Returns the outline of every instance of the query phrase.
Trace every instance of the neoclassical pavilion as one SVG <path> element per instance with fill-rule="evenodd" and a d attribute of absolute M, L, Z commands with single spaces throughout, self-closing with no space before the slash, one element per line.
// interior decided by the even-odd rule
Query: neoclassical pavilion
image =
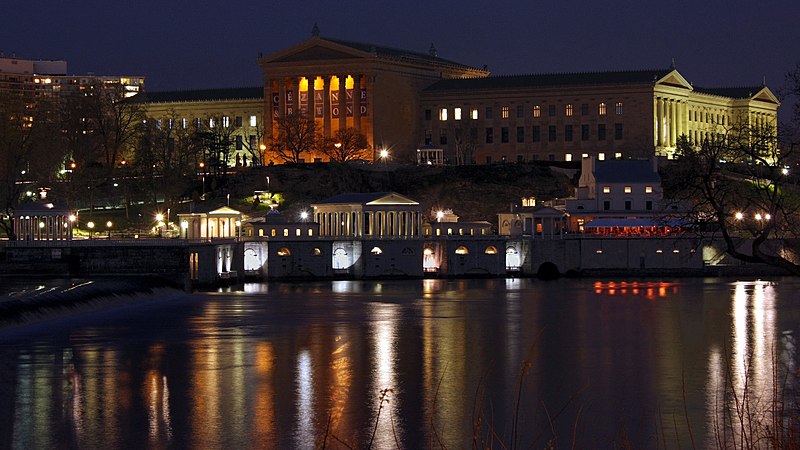
<path fill-rule="evenodd" d="M 315 221 L 320 225 L 320 236 L 382 239 L 411 238 L 419 238 L 421 234 L 421 208 L 418 202 L 393 192 L 381 192 L 377 193 L 352 193 L 335 196 L 312 205 Z"/>
<path fill-rule="evenodd" d="M 40 201 L 22 204 L 14 210 L 12 219 L 16 240 L 24 241 L 43 240 L 52 241 L 71 240 L 73 236 L 73 224 L 76 217 L 65 207 L 56 205 L 50 202 Z"/>
<path fill-rule="evenodd" d="M 215 208 L 204 205 L 194 207 L 190 213 L 178 213 L 181 230 L 181 238 L 188 239 L 203 239 L 226 238 L 238 237 L 240 234 L 241 222 L 244 216 L 241 212 L 232 208 L 225 206 Z"/>

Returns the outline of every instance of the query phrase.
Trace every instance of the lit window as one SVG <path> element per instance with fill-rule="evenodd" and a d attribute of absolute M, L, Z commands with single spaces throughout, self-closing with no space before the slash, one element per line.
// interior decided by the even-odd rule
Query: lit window
<path fill-rule="evenodd" d="M 488 246 L 485 250 L 484 254 L 490 254 L 492 255 L 497 254 L 497 248 L 493 246 Z"/>
<path fill-rule="evenodd" d="M 473 120 L 477 120 L 478 118 L 478 109 L 472 109 L 471 112 L 471 117 Z"/>
<path fill-rule="evenodd" d="M 309 228 L 308 231 L 308 236 L 313 236 L 313 229 Z"/>
<path fill-rule="evenodd" d="M 184 129 L 188 128 L 188 119 L 184 118 L 182 118 L 181 121 L 182 128 Z"/>
<path fill-rule="evenodd" d="M 505 119 L 509 118 L 509 107 L 507 106 L 503 106 L 501 110 L 501 116 L 504 120 Z"/>
<path fill-rule="evenodd" d="M 587 153 L 582 153 L 582 156 L 581 154 L 582 159 L 588 158 L 589 156 L 589 154 Z"/>
<path fill-rule="evenodd" d="M 276 237 L 276 231 L 273 227 L 273 229 L 271 229 L 271 237 Z"/>
<path fill-rule="evenodd" d="M 622 157 L 622 153 L 620 152 L 616 152 L 615 155 L 615 159 L 621 159 Z"/>
<path fill-rule="evenodd" d="M 625 186 L 624 188 L 624 192 L 627 193 L 631 193 L 632 191 L 632 190 L 631 186 Z"/>
<path fill-rule="evenodd" d="M 455 254 L 464 255 L 469 254 L 469 250 L 464 246 L 460 246 L 455 250 Z"/>
<path fill-rule="evenodd" d="M 571 104 L 567 104 L 565 108 L 565 115 L 568 117 L 572 117 L 573 115 L 573 105 Z"/>
<path fill-rule="evenodd" d="M 315 256 L 320 256 L 322 253 L 321 249 L 316 247 L 313 250 L 312 254 Z"/>
<path fill-rule="evenodd" d="M 257 231 L 259 231 L 258 235 L 261 237 L 265 236 L 264 235 L 264 229 L 260 229 Z"/>
<path fill-rule="evenodd" d="M 599 104 L 598 111 L 599 115 L 603 116 L 606 115 L 606 103 L 602 102 Z"/>
<path fill-rule="evenodd" d="M 646 186 L 645 188 L 645 192 L 648 193 L 652 193 L 653 191 L 653 190 L 652 186 Z"/>
<path fill-rule="evenodd" d="M 297 228 L 295 234 L 298 237 L 302 236 L 301 235 L 301 229 Z"/>
<path fill-rule="evenodd" d="M 222 126 L 226 128 L 228 128 L 230 125 L 230 118 L 227 116 L 223 116 L 222 121 Z"/>
<path fill-rule="evenodd" d="M 623 111 L 623 106 L 622 102 L 617 102 L 615 105 L 615 111 L 616 115 L 622 115 Z"/>
<path fill-rule="evenodd" d="M 210 128 L 214 128 L 215 126 L 215 120 L 214 118 L 210 118 L 209 121 L 209 126 Z"/>
<path fill-rule="evenodd" d="M 607 193 L 606 194 L 611 192 L 611 190 L 610 186 L 603 186 L 603 193 Z"/>
<path fill-rule="evenodd" d="M 454 120 L 461 120 L 461 108 L 454 108 Z"/>
<path fill-rule="evenodd" d="M 447 231 L 447 235 L 452 235 L 453 233 L 453 232 L 452 228 L 448 228 Z"/>
<path fill-rule="evenodd" d="M 283 247 L 284 248 L 280 248 L 277 252 L 277 255 L 282 257 L 289 256 L 291 255 L 291 251 L 287 248 Z"/>
<path fill-rule="evenodd" d="M 565 155 L 565 161 L 572 161 L 572 154 L 568 153 L 566 154 Z"/>
<path fill-rule="evenodd" d="M 284 228 L 283 231 L 283 235 L 284 237 L 288 237 L 289 236 L 289 232 L 288 228 Z"/>
<path fill-rule="evenodd" d="M 446 121 L 448 117 L 448 111 L 446 108 L 442 108 L 439 112 L 439 120 L 442 121 Z"/>
<path fill-rule="evenodd" d="M 603 152 L 599 153 L 598 154 L 598 160 L 602 161 L 605 160 L 605 153 L 601 153 Z"/>
<path fill-rule="evenodd" d="M 250 120 L 249 122 L 251 127 L 253 127 L 257 126 L 257 116 L 253 115 L 250 116 Z"/>
<path fill-rule="evenodd" d="M 537 118 L 541 116 L 541 109 L 539 105 L 534 105 L 533 108 L 532 113 L 533 117 Z"/>
<path fill-rule="evenodd" d="M 371 253 L 375 255 L 379 255 L 383 253 L 381 248 L 377 247 L 377 246 L 372 248 Z"/>

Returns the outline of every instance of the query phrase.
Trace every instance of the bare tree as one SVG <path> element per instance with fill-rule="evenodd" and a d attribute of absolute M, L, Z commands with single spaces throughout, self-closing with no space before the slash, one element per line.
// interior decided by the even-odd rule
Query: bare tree
<path fill-rule="evenodd" d="M 456 153 L 456 164 L 461 165 L 472 164 L 473 160 L 473 156 L 477 143 L 477 129 L 474 127 L 467 127 L 464 123 L 464 121 L 453 121 L 451 124 L 453 137 Z"/>
<path fill-rule="evenodd" d="M 265 134 L 263 123 L 257 123 L 256 127 L 251 126 L 248 130 L 250 134 L 246 136 L 242 135 L 243 143 L 243 148 L 247 151 L 250 156 L 253 166 L 258 166 L 263 164 L 266 148 L 267 148 L 264 142 Z"/>
<path fill-rule="evenodd" d="M 689 201 L 693 206 L 693 219 L 720 234 L 729 255 L 745 262 L 762 263 L 782 268 L 800 275 L 800 261 L 788 251 L 776 251 L 773 245 L 776 241 L 787 246 L 799 233 L 800 192 L 796 183 L 796 175 L 790 173 L 787 163 L 794 158 L 794 149 L 779 148 L 777 132 L 774 126 L 756 126 L 742 122 L 729 127 L 722 133 L 696 144 L 684 136 L 678 142 L 678 160 L 667 168 L 666 188 L 677 193 L 676 199 Z M 747 250 L 741 246 L 747 242 Z"/>
<path fill-rule="evenodd" d="M 314 119 L 303 115 L 293 114 L 275 120 L 277 134 L 273 139 L 270 145 L 270 151 L 279 161 L 290 163 L 297 163 L 301 161 L 302 155 L 314 150 L 317 146 L 318 140 Z"/>
<path fill-rule="evenodd" d="M 0 205 L 3 217 L 0 217 L 0 228 L 8 237 L 13 238 L 13 229 L 5 217 L 10 217 L 23 197 L 23 192 L 36 182 L 41 183 L 51 180 L 64 157 L 60 152 L 57 111 L 50 99 L 40 99 L 35 102 L 29 100 L 18 94 L 12 93 L 0 92 L 0 184 Z"/>
<path fill-rule="evenodd" d="M 366 137 L 353 128 L 339 129 L 332 138 L 323 138 L 319 139 L 319 143 L 320 151 L 328 157 L 332 161 L 343 163 L 350 161 L 361 159 L 365 159 L 370 156 L 371 150 Z"/>

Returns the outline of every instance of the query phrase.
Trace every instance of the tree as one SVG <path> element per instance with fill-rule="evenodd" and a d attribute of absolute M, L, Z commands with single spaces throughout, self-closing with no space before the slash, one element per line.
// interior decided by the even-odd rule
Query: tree
<path fill-rule="evenodd" d="M 343 163 L 350 161 L 361 159 L 365 159 L 369 157 L 371 150 L 366 137 L 353 128 L 339 129 L 332 138 L 322 138 L 319 140 L 320 151 L 328 157 L 332 161 Z"/>
<path fill-rule="evenodd" d="M 16 93 L 0 92 L 0 184 L 0 205 L 3 217 L 10 217 L 22 199 L 24 191 L 31 188 L 34 183 L 45 183 L 51 181 L 64 157 L 59 152 L 59 129 L 56 109 L 50 99 L 29 100 Z M 0 220 L 0 228 L 9 238 L 14 238 L 12 224 L 6 220 Z"/>
<path fill-rule="evenodd" d="M 263 164 L 265 154 L 266 146 L 264 143 L 265 132 L 263 123 L 259 122 L 256 126 L 252 126 L 249 128 L 250 134 L 249 136 L 243 136 L 243 148 L 249 153 L 253 166 L 259 166 Z"/>
<path fill-rule="evenodd" d="M 277 132 L 270 145 L 270 150 L 279 161 L 287 163 L 297 163 L 301 161 L 303 154 L 314 150 L 318 144 L 318 137 L 314 119 L 309 117 L 297 114 L 293 114 L 275 120 L 276 128 Z"/>
<path fill-rule="evenodd" d="M 456 164 L 461 165 L 472 164 L 474 151 L 477 145 L 477 129 L 474 127 L 467 127 L 464 123 L 464 121 L 452 121 L 458 123 L 452 125 L 453 137 L 456 153 Z"/>
<path fill-rule="evenodd" d="M 800 274 L 800 261 L 790 253 L 776 250 L 772 245 L 777 240 L 785 245 L 799 234 L 800 192 L 796 183 L 797 175 L 789 172 L 787 163 L 794 158 L 794 148 L 781 148 L 775 126 L 755 126 L 743 121 L 727 128 L 721 133 L 696 145 L 684 136 L 679 139 L 677 153 L 679 158 L 666 169 L 665 189 L 673 192 L 676 199 L 687 200 L 693 205 L 692 218 L 702 225 L 713 225 L 714 235 L 718 232 L 724 243 L 728 254 L 741 261 L 767 264 L 785 269 L 795 274 Z M 741 246 L 747 242 L 747 249 Z"/>

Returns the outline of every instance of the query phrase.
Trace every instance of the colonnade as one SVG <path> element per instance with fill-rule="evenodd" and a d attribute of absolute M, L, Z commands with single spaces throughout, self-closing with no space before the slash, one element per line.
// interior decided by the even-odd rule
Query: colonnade
<path fill-rule="evenodd" d="M 688 108 L 687 101 L 684 99 L 665 97 L 656 97 L 654 100 L 654 143 L 656 147 L 675 147 L 677 144 L 677 139 L 683 134 L 688 134 Z"/>
<path fill-rule="evenodd" d="M 26 215 L 14 218 L 14 232 L 17 240 L 71 240 L 73 236 L 73 227 L 68 215 L 51 215 L 35 216 Z"/>
<path fill-rule="evenodd" d="M 378 210 L 380 211 L 320 212 L 315 213 L 315 220 L 320 226 L 320 236 L 341 236 L 387 238 L 400 237 L 419 237 L 421 228 L 420 213 L 415 211 L 392 211 Z"/>
<path fill-rule="evenodd" d="M 265 110 L 266 129 L 271 131 L 274 120 L 288 115 L 298 114 L 314 118 L 322 122 L 322 129 L 325 136 L 330 136 L 338 130 L 350 127 L 366 135 L 362 130 L 364 118 L 370 116 L 370 106 L 367 95 L 371 90 L 371 77 L 358 74 L 337 73 L 339 74 L 309 75 L 298 77 L 266 77 L 265 82 L 265 98 L 267 103 Z"/>

